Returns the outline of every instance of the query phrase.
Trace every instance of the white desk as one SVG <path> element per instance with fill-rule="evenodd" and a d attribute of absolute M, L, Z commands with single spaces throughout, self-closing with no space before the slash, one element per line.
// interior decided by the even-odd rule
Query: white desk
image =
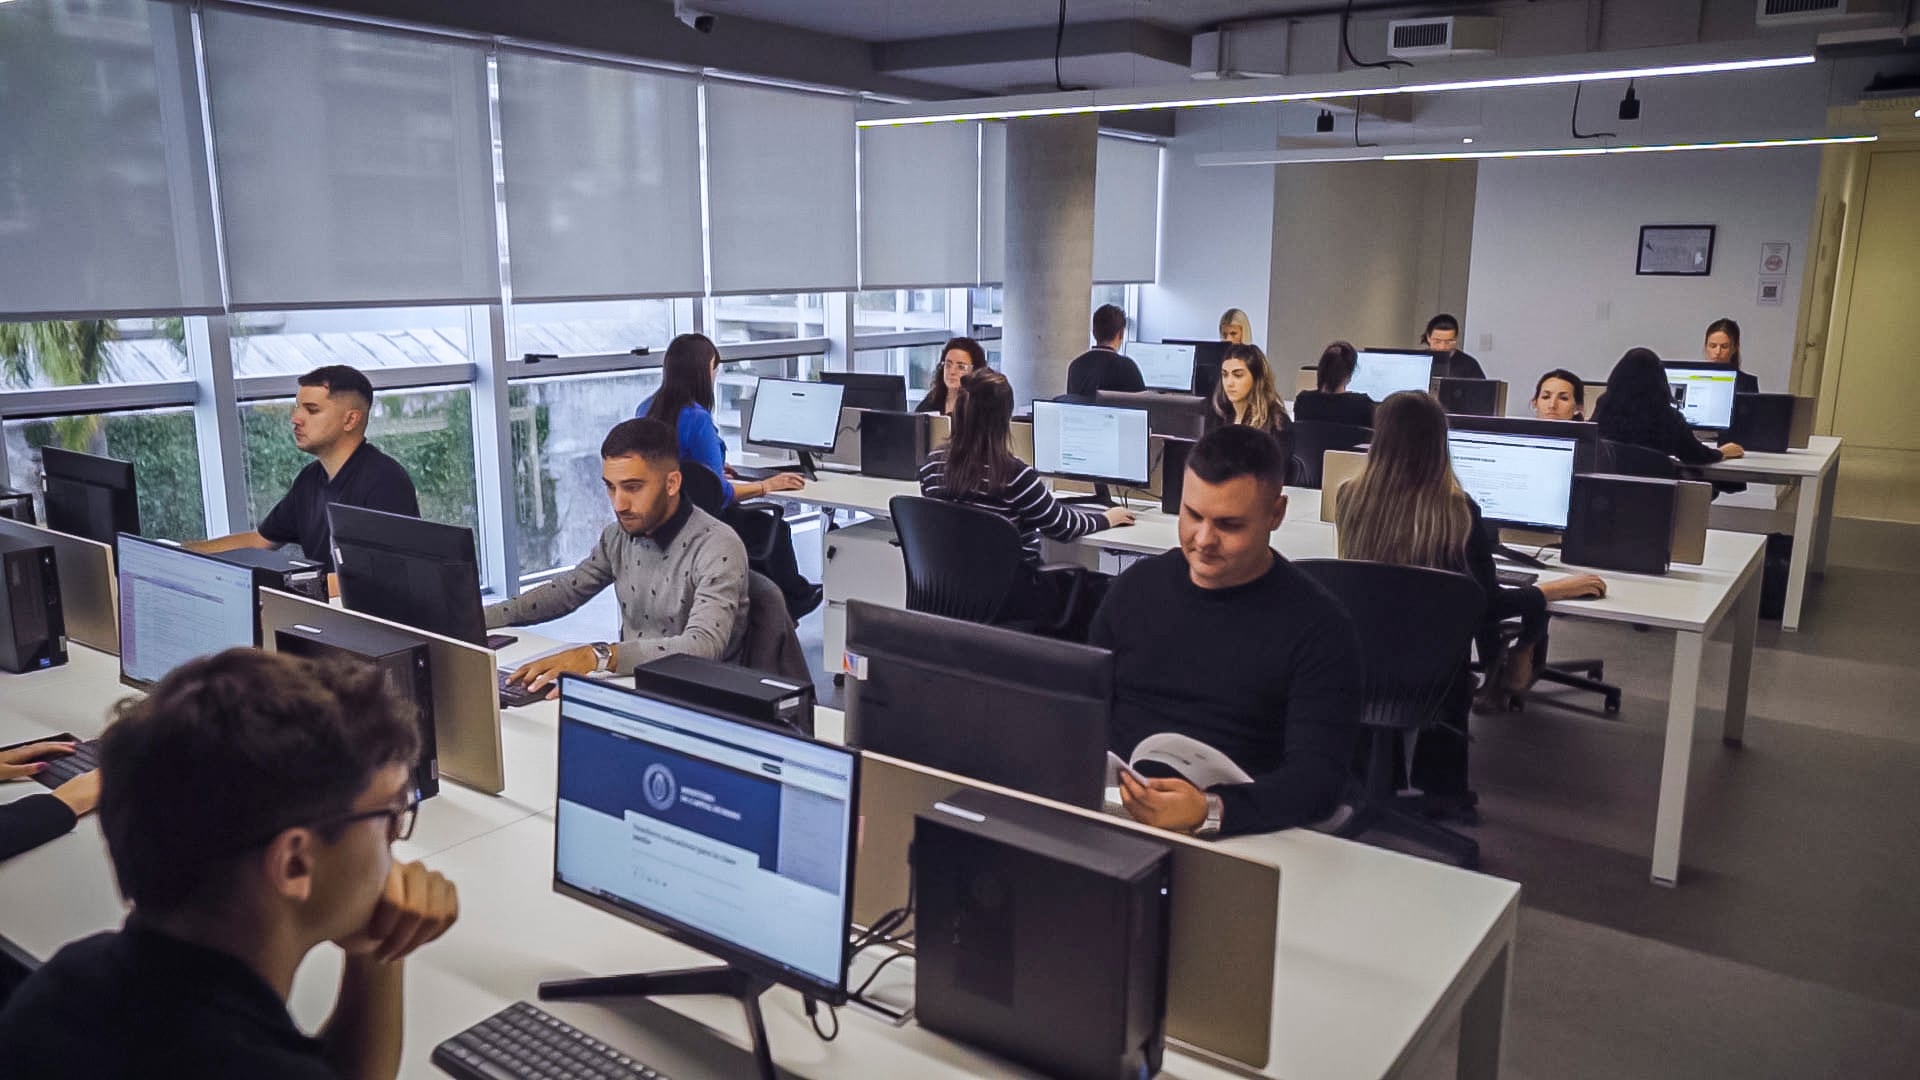
<path fill-rule="evenodd" d="M 1748 452 L 1744 457 L 1699 469 L 1702 474 L 1720 480 L 1761 482 L 1794 486 L 1798 489 L 1793 531 L 1794 541 L 1782 622 L 1783 630 L 1798 631 L 1808 573 L 1824 573 L 1842 439 L 1831 436 L 1811 436 L 1807 448 L 1780 453 Z"/>
<path fill-rule="evenodd" d="M 1330 837 L 1297 831 L 1223 841 L 1239 852 L 1281 865 L 1283 885 L 1271 1058 L 1261 1075 L 1300 1078 L 1403 1076 L 1431 1056 L 1457 1017 L 1459 1075 L 1480 1080 L 1498 1075 L 1518 906 L 1517 884 Z M 700 964 L 700 954 L 552 892 L 552 775 L 556 755 L 555 706 L 544 704 L 506 713 L 524 731 L 506 745 L 508 791 L 541 781 L 548 793 L 544 804 L 480 795 L 450 783 L 422 807 L 414 838 L 396 849 L 401 858 L 426 858 L 461 887 L 463 912 L 452 932 L 408 962 L 405 1077 L 438 1077 L 428 1060 L 433 1045 L 515 1000 L 533 999 L 539 980 Z M 89 817 L 72 834 L 0 865 L 0 936 L 25 956 L 44 959 L 67 941 L 119 925 L 123 915 L 95 818 Z M 821 1044 L 809 1029 L 797 994 L 778 989 L 762 1001 L 781 1068 L 799 1076 L 910 1075 L 925 1078 L 1010 1074 L 1006 1063 L 911 1025 L 895 1030 L 854 1009 L 842 1009 L 840 1039 Z M 28 676 L 0 675 L 0 742 L 67 730 L 89 737 L 101 730 L 106 705 L 121 696 L 113 658 L 78 648 L 67 667 Z M 650 1034 L 634 1021 L 635 1014 L 688 1016 L 744 1046 L 746 1026 L 735 1002 L 711 998 L 663 999 L 664 1015 L 643 1006 L 551 1003 L 549 1009 L 632 1053 L 647 1054 Z M 329 1012 L 339 964 L 337 952 L 322 948 L 301 968 L 290 1007 L 309 1030 Z M 1237 1073 L 1177 1049 L 1168 1054 L 1165 1076 L 1210 1080 Z M 822 708 L 816 722 L 822 738 L 841 737 L 841 714 Z M 30 782 L 0 786 L 0 801 L 44 790 Z"/>

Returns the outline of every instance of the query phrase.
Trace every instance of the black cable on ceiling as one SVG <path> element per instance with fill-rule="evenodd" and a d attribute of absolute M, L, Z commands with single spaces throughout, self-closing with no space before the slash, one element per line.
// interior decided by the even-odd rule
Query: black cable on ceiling
<path fill-rule="evenodd" d="M 1579 129 L 1577 123 L 1582 84 L 1577 82 L 1570 122 L 1570 129 L 1573 139 L 1586 139 L 1609 138 L 1617 137 L 1617 133 L 1608 131 L 1595 132 L 1582 134 Z"/>
<path fill-rule="evenodd" d="M 1062 55 L 1067 15 L 1067 0 L 1059 0 L 1056 30 L 1056 38 L 1053 59 L 1056 89 L 1060 91 L 1069 91 L 1085 89 L 1084 87 L 1070 87 L 1064 84 L 1061 69 Z"/>
<path fill-rule="evenodd" d="M 1352 49 L 1348 29 L 1353 6 L 1353 0 L 1346 0 L 1340 19 L 1340 35 L 1343 52 L 1350 65 L 1361 68 L 1391 68 L 1404 66 L 1409 67 L 1414 66 L 1407 61 L 1395 59 L 1377 62 L 1363 62 L 1358 60 Z"/>

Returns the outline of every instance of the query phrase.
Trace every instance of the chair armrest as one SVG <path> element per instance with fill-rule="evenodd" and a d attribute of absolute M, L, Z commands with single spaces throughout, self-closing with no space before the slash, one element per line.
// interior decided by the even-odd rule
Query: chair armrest
<path fill-rule="evenodd" d="M 1054 577 L 1065 577 L 1067 584 L 1066 595 L 1055 618 L 1039 627 L 1042 632 L 1051 635 L 1056 635 L 1068 628 L 1079 606 L 1089 571 L 1084 566 L 1073 563 L 1044 564 L 1040 569 L 1041 574 Z"/>

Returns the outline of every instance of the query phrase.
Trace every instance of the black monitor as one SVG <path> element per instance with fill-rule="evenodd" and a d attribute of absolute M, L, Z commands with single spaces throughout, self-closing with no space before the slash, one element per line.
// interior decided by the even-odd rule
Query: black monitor
<path fill-rule="evenodd" d="M 140 523 L 133 463 L 49 446 L 41 448 L 45 485 L 45 503 L 48 528 L 107 544 L 116 544 L 118 534 L 140 535 Z"/>
<path fill-rule="evenodd" d="M 758 380 L 746 442 L 793 450 L 798 453 L 802 471 L 811 479 L 817 479 L 811 454 L 832 452 L 839 430 L 840 412 L 846 387 L 836 383 L 770 378 Z"/>
<path fill-rule="evenodd" d="M 853 600 L 847 604 L 846 653 L 846 720 L 848 742 L 870 751 L 1085 808 L 1098 809 L 1104 799 L 1106 750 L 1113 695 L 1113 655 L 1105 650 L 1006 629 Z"/>
<path fill-rule="evenodd" d="M 1449 430 L 1514 434 L 1569 439 L 1575 442 L 1575 471 L 1582 474 L 1600 471 L 1600 438 L 1597 425 L 1589 421 L 1562 421 L 1515 417 L 1477 416 L 1448 416 Z"/>
<path fill-rule="evenodd" d="M 859 753 L 851 748 L 816 741 L 795 732 L 677 703 L 606 682 L 567 675 L 560 681 L 553 887 L 556 892 L 647 927 L 719 959 L 723 967 L 543 983 L 541 999 L 570 999 L 703 993 L 736 996 L 749 1011 L 757 1061 L 766 1080 L 775 1077 L 756 1001 L 775 982 L 834 1005 L 845 1001 L 859 799 Z"/>
<path fill-rule="evenodd" d="M 475 543 L 471 529 L 336 503 L 327 506 L 340 598 L 345 608 L 473 645 L 497 649 L 515 640 L 505 635 L 490 639 L 485 627 Z"/>
<path fill-rule="evenodd" d="M 1143 488 L 1149 483 L 1150 417 L 1145 410 L 1082 403 L 1040 400 L 1033 403 L 1034 468 L 1044 475 Z"/>
<path fill-rule="evenodd" d="M 232 648 L 258 645 L 257 601 L 253 569 L 179 547 L 123 535 L 117 551 L 121 681 L 139 689 L 151 686 L 179 665 Z"/>
<path fill-rule="evenodd" d="M 842 407 L 889 412 L 904 412 L 906 408 L 906 381 L 900 375 L 845 372 L 820 372 L 819 382 L 839 385 L 844 388 Z"/>
<path fill-rule="evenodd" d="M 1182 393 L 1137 393 L 1103 390 L 1096 393 L 1095 403 L 1102 406 L 1146 410 L 1150 434 L 1198 440 L 1204 434 L 1213 415 L 1210 399 Z"/>

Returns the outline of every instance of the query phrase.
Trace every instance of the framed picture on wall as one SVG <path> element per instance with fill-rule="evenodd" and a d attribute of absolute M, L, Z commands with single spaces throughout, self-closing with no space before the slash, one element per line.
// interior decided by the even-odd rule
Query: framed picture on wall
<path fill-rule="evenodd" d="M 1640 228 L 1637 255 L 1636 274 L 1655 276 L 1708 276 L 1711 271 L 1716 225 L 1645 225 Z"/>

